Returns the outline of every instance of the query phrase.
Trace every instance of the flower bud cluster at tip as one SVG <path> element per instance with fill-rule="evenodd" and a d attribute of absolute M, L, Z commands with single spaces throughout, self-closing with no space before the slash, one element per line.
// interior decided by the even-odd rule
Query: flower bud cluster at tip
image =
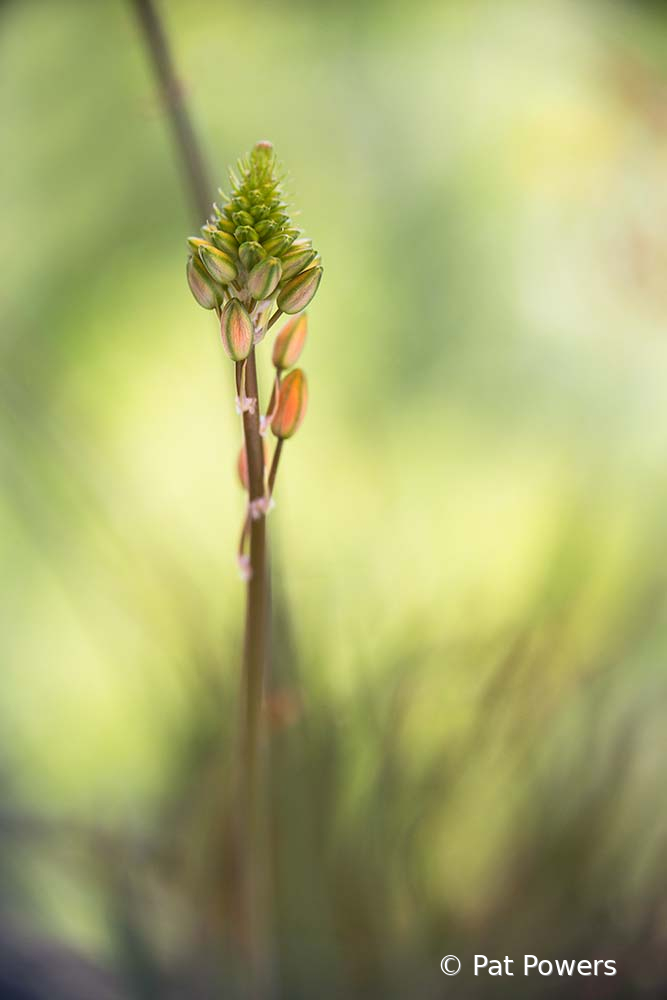
<path fill-rule="evenodd" d="M 238 163 L 237 172 L 230 171 L 231 190 L 229 196 L 222 194 L 221 203 L 213 206 L 214 213 L 202 228 L 200 237 L 191 237 L 188 242 L 190 252 L 187 269 L 188 284 L 197 302 L 205 309 L 219 309 L 231 300 L 258 301 L 269 304 L 274 300 L 284 313 L 295 314 L 304 309 L 315 295 L 322 276 L 320 259 L 310 240 L 293 224 L 283 195 L 278 164 L 272 144 L 265 141 L 256 144 L 251 152 Z"/>

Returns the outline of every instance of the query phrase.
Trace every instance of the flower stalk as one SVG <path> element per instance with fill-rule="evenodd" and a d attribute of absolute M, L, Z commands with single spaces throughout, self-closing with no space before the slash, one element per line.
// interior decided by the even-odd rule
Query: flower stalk
<path fill-rule="evenodd" d="M 269 651 L 270 593 L 268 570 L 267 515 L 270 511 L 284 441 L 294 435 L 305 415 L 307 388 L 304 372 L 293 367 L 305 343 L 307 322 L 303 311 L 313 298 L 323 277 L 319 256 L 303 233 L 293 226 L 283 196 L 276 157 L 270 142 L 259 142 L 230 175 L 230 193 L 223 194 L 197 236 L 188 238 L 187 281 L 197 303 L 218 315 L 223 352 L 234 364 L 237 410 L 242 418 L 243 444 L 237 470 L 246 496 L 238 554 L 239 570 L 247 588 L 242 673 L 240 792 L 241 796 L 242 850 L 241 862 L 246 926 L 252 927 L 258 903 L 257 879 L 263 861 L 258 850 L 258 827 L 263 698 Z M 271 358 L 275 370 L 272 395 L 265 413 L 261 411 L 258 386 L 257 353 L 263 340 L 285 312 L 291 318 L 277 336 Z M 270 463 L 265 455 L 266 433 L 270 426 L 277 443 Z"/>

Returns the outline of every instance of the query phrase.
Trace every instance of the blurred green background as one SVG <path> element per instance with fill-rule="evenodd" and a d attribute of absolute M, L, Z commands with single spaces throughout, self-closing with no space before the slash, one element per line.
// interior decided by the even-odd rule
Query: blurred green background
<path fill-rule="evenodd" d="M 226 167 L 260 138 L 271 138 L 288 171 L 290 193 L 326 265 L 303 361 L 310 383 L 309 418 L 286 450 L 271 527 L 278 606 L 272 699 L 275 990 L 282 996 L 442 996 L 441 955 L 503 954 L 616 958 L 620 974 L 581 996 L 664 996 L 665 897 L 665 506 L 667 499 L 667 21 L 661 4 L 509 0 L 501 2 L 163 3 L 159 6 L 215 184 L 226 184 Z M 244 502 L 233 472 L 240 437 L 231 378 L 212 316 L 195 306 L 184 279 L 185 237 L 197 231 L 131 3 L 25 2 L 0 7 L 2 406 L 0 529 L 2 592 L 0 912 L 23 936 L 56 940 L 117 971 L 127 996 L 174 996 L 174 969 L 208 968 L 201 955 L 218 955 L 202 901 L 223 891 L 215 836 L 233 752 L 243 593 L 233 560 Z M 232 996 L 212 968 L 188 986 L 190 996 Z M 537 995 L 560 984 L 516 980 L 511 995 Z M 465 996 L 488 995 L 467 976 Z"/>

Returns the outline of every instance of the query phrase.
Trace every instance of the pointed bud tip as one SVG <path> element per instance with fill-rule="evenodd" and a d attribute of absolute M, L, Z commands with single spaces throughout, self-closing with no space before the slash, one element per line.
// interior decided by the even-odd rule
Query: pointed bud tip
<path fill-rule="evenodd" d="M 306 340 L 308 325 L 307 314 L 303 313 L 289 320 L 278 333 L 275 340 L 272 355 L 272 362 L 278 371 L 283 371 L 293 367 L 301 355 Z"/>

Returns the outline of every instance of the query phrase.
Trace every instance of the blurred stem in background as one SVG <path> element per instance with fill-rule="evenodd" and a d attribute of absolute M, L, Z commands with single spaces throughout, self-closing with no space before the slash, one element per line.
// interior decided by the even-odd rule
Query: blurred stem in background
<path fill-rule="evenodd" d="M 158 84 L 162 101 L 172 129 L 175 147 L 181 161 L 185 185 L 192 202 L 195 221 L 210 214 L 211 185 L 205 161 L 184 98 L 183 89 L 178 79 L 162 22 L 153 0 L 130 0 L 135 9 Z"/>
<path fill-rule="evenodd" d="M 261 858 L 258 791 L 259 779 L 258 757 L 261 735 L 261 709 L 266 668 L 270 611 L 265 516 L 250 519 L 250 571 L 247 587 L 242 685 L 240 805 L 240 836 L 235 837 L 239 884 L 239 897 L 235 909 L 240 926 L 236 928 L 246 954 L 249 996 L 256 997 L 263 995 L 265 938 L 263 912 L 267 902 L 263 874 L 266 870 Z M 192 204 L 195 222 L 211 215 L 212 189 L 202 151 L 189 114 L 159 12 L 153 0 L 131 0 L 137 15 L 165 109 L 171 125 L 175 147 L 181 161 L 183 176 Z M 264 495 L 264 453 L 260 434 L 258 386 L 255 353 L 253 348 L 246 364 L 246 391 L 257 403 L 256 408 L 243 414 L 244 437 L 248 462 L 249 500 L 259 501 Z"/>

